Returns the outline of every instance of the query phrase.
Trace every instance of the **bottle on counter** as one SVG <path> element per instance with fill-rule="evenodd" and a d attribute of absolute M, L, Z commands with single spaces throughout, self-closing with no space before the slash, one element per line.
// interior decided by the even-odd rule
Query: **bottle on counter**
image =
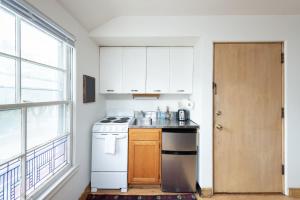
<path fill-rule="evenodd" d="M 164 112 L 160 112 L 160 120 L 165 120 L 165 114 L 167 113 Z"/>
<path fill-rule="evenodd" d="M 161 119 L 161 112 L 159 106 L 157 108 L 156 115 L 156 119 L 159 120 Z"/>
<path fill-rule="evenodd" d="M 171 118 L 171 114 L 169 108 L 169 106 L 166 107 L 165 119 L 170 120 Z"/>

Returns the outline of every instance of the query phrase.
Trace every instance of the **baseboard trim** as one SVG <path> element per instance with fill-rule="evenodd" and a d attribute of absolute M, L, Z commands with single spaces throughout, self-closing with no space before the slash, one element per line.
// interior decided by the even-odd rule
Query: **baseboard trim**
<path fill-rule="evenodd" d="M 61 172 L 62 176 L 60 176 L 57 180 L 53 180 L 54 182 L 43 191 L 40 192 L 41 193 L 36 193 L 29 197 L 27 198 L 29 199 L 44 200 L 48 200 L 53 199 L 54 195 L 60 190 L 61 190 L 68 181 L 77 173 L 79 169 L 79 165 L 78 165 L 69 169 L 65 172 L 63 171 Z M 36 191 L 38 192 L 40 191 Z"/>
<path fill-rule="evenodd" d="M 300 198 L 300 188 L 289 188 L 289 196 L 292 197 L 296 198 Z"/>
<path fill-rule="evenodd" d="M 213 195 L 213 189 L 211 188 L 201 188 L 201 197 L 208 198 L 212 197 Z"/>
<path fill-rule="evenodd" d="M 86 200 L 89 193 L 90 193 L 91 189 L 90 184 L 88 184 L 83 192 L 82 192 L 80 197 L 79 200 Z"/>

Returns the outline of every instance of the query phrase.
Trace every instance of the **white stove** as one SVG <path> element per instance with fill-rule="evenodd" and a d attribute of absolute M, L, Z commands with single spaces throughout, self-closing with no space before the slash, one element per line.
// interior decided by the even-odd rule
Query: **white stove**
<path fill-rule="evenodd" d="M 128 160 L 128 128 L 132 117 L 119 117 L 109 116 L 95 123 L 93 127 L 92 152 L 92 161 L 91 184 L 92 192 L 96 192 L 98 188 L 99 189 L 121 189 L 121 192 L 127 192 L 127 188 Z"/>

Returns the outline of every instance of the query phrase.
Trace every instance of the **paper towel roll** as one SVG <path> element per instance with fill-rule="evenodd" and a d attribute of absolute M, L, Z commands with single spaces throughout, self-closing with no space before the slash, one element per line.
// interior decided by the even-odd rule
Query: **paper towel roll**
<path fill-rule="evenodd" d="M 182 99 L 184 100 L 179 101 L 178 106 L 179 104 L 179 108 L 183 109 L 192 110 L 194 106 L 194 102 L 190 100 L 186 99 Z"/>

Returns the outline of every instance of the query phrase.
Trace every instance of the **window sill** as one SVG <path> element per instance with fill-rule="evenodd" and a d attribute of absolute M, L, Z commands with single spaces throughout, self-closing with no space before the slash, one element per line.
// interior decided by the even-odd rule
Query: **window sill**
<path fill-rule="evenodd" d="M 78 172 L 79 168 L 79 165 L 72 167 L 60 178 L 56 181 L 49 187 L 41 193 L 37 194 L 39 193 L 34 194 L 29 198 L 27 199 L 45 200 L 52 199 L 55 194 Z"/>

